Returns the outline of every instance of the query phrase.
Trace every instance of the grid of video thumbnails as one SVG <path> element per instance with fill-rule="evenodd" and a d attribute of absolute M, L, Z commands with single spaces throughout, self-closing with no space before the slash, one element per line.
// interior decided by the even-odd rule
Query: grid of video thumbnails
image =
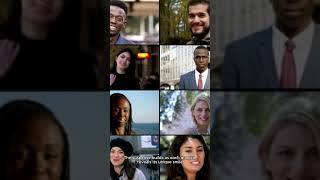
<path fill-rule="evenodd" d="M 210 59 L 210 0 L 184 0 L 180 1 L 160 0 L 139 1 L 119 0 L 109 0 L 110 19 L 109 23 L 110 47 L 110 59 L 108 72 L 110 95 L 110 136 L 109 142 L 110 179 L 115 180 L 120 179 L 149 180 L 196 179 L 207 180 L 211 179 L 210 172 L 210 135 L 213 124 L 212 109 L 210 109 Z"/>

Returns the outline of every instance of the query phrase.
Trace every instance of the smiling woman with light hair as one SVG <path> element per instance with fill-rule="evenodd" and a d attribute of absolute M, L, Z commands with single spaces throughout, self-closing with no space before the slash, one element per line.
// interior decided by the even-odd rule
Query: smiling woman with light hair
<path fill-rule="evenodd" d="M 258 147 L 258 156 L 261 161 L 262 171 L 267 180 L 282 180 L 305 179 L 313 180 L 319 179 L 320 175 L 319 171 L 320 167 L 320 106 L 309 98 L 303 97 L 295 97 L 290 99 L 286 99 L 283 104 L 277 105 L 278 109 L 273 112 L 270 117 L 270 123 L 263 136 L 261 142 Z"/>

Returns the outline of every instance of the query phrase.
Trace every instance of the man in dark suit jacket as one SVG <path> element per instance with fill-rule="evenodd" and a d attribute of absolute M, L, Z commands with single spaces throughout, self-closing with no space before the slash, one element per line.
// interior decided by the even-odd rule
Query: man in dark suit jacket
<path fill-rule="evenodd" d="M 309 88 L 320 88 L 320 79 L 316 78 L 320 71 L 319 50 L 316 49 L 320 46 L 320 28 L 315 25 L 312 21 L 312 13 L 314 5 L 314 0 L 299 0 L 295 1 L 281 0 L 271 0 L 276 16 L 276 21 L 275 25 L 267 29 L 231 43 L 226 48 L 224 60 L 223 71 L 222 88 Z M 294 70 L 284 67 L 284 61 L 287 50 L 284 44 L 280 40 L 293 42 L 293 50 L 291 54 L 294 60 L 292 66 Z M 287 73 L 292 70 L 295 84 L 294 86 L 284 86 L 282 81 L 283 73 Z"/>
<path fill-rule="evenodd" d="M 194 70 L 182 75 L 180 78 L 179 87 L 181 89 L 193 90 L 198 89 L 204 89 L 209 90 L 210 88 L 210 72 L 208 68 L 209 62 L 209 53 L 208 49 L 204 46 L 198 46 L 194 51 L 194 61 L 196 65 L 196 70 Z"/>

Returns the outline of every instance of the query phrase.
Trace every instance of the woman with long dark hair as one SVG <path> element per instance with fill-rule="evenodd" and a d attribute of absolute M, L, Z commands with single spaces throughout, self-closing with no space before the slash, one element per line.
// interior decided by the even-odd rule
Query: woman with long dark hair
<path fill-rule="evenodd" d="M 135 166 L 127 157 L 130 157 L 133 153 L 133 149 L 132 145 L 128 141 L 118 138 L 117 139 L 113 139 L 110 143 L 110 169 L 111 179 L 114 180 L 146 180 L 146 178 L 142 171 L 136 167 Z"/>
<path fill-rule="evenodd" d="M 116 54 L 116 56 L 115 61 L 114 61 L 110 76 L 110 88 L 113 89 L 141 89 L 139 82 L 139 80 L 135 78 L 135 63 L 134 54 L 131 49 L 126 48 L 121 50 Z"/>
<path fill-rule="evenodd" d="M 132 108 L 131 104 L 129 100 L 125 95 L 119 93 L 115 93 L 110 96 L 111 110 L 111 131 L 112 135 L 130 135 L 135 134 L 133 130 L 132 129 L 132 122 L 133 124 L 132 115 Z"/>
<path fill-rule="evenodd" d="M 96 80 L 94 66 L 96 59 L 92 56 L 80 50 L 80 20 L 81 6 L 80 1 L 74 0 L 10 0 L 9 3 L 9 12 L 7 20 L 0 26 L 0 57 L 1 61 L 0 66 L 0 88 L 4 89 L 96 89 Z"/>
<path fill-rule="evenodd" d="M 69 159 L 69 144 L 67 134 L 63 126 L 49 109 L 40 103 L 28 100 L 15 100 L 7 103 L 0 108 L 0 117 L 3 127 L 1 131 L 2 134 L 1 141 L 4 145 L 0 153 L 2 155 L 1 162 L 1 168 L 0 179 L 7 180 L 35 179 L 44 180 L 70 180 Z"/>
<path fill-rule="evenodd" d="M 167 165 L 167 180 L 210 180 L 210 167 L 209 150 L 202 136 L 200 135 L 180 135 L 175 137 L 169 149 L 168 156 L 171 157 L 180 157 L 181 164 L 177 163 L 172 163 Z"/>

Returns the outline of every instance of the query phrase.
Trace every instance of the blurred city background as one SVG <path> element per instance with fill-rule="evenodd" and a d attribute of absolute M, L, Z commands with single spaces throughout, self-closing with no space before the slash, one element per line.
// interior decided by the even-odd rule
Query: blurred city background
<path fill-rule="evenodd" d="M 123 0 L 128 6 L 128 17 L 126 26 L 122 33 L 127 39 L 132 41 L 138 44 L 159 44 L 159 0 Z"/>
<path fill-rule="evenodd" d="M 110 47 L 110 59 L 109 70 L 112 70 L 111 69 L 116 57 L 115 55 L 122 49 L 127 48 L 131 49 L 136 56 L 139 53 L 149 53 L 150 56 L 146 58 L 141 58 L 135 57 L 133 62 L 135 63 L 135 77 L 139 79 L 140 81 L 140 85 L 141 89 L 159 89 L 159 46 L 155 45 L 138 45 L 140 46 L 134 45 L 125 45 L 117 46 L 115 45 Z"/>
<path fill-rule="evenodd" d="M 211 88 L 219 88 L 221 84 L 221 80 L 222 66 L 225 48 L 227 44 L 235 40 L 239 39 L 248 35 L 266 28 L 270 26 L 274 23 L 274 14 L 272 6 L 270 0 L 241 0 L 243 1 L 235 0 L 225 0 L 221 1 L 214 1 L 215 5 L 214 9 L 215 26 L 215 49 L 214 60 L 212 65 L 212 69 L 214 73 L 211 80 Z M 316 4 L 317 4 L 314 11 L 314 19 L 316 23 L 320 23 L 320 0 L 315 0 Z"/>
<path fill-rule="evenodd" d="M 135 163 L 135 159 L 142 156 L 147 158 L 160 156 L 159 155 L 159 136 L 152 136 L 148 135 L 150 136 L 112 136 L 110 137 L 110 141 L 117 138 L 120 138 L 130 142 L 133 147 L 133 154 L 131 157 L 130 161 L 134 163 L 144 174 L 147 180 L 159 180 L 159 164 Z"/>
<path fill-rule="evenodd" d="M 178 90 L 174 91 L 164 90 L 160 92 L 160 134 L 185 134 L 185 130 L 189 128 L 195 127 L 197 125 L 193 121 L 190 107 L 195 98 L 200 94 L 210 97 L 210 91 L 182 91 Z"/>
<path fill-rule="evenodd" d="M 160 89 L 164 89 L 169 90 L 179 89 L 179 85 L 180 77 L 183 74 L 187 73 L 187 72 L 195 70 L 196 66 L 193 58 L 194 56 L 194 49 L 198 46 L 194 45 L 161 45 L 160 48 Z M 209 52 L 209 57 L 210 55 L 210 46 L 205 46 L 207 47 Z M 210 68 L 210 61 L 209 63 L 209 70 Z"/>

